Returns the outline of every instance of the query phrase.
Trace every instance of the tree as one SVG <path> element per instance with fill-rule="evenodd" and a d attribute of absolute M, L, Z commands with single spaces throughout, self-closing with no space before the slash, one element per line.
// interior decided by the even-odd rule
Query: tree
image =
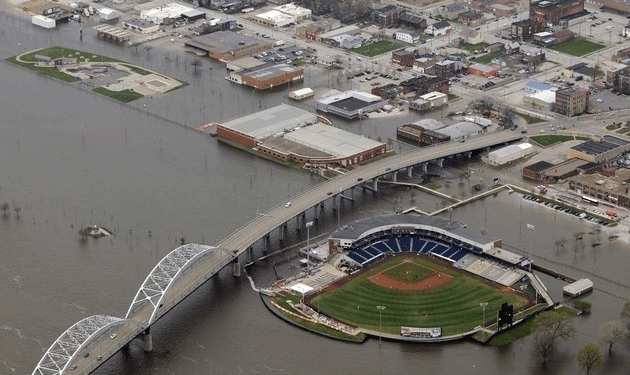
<path fill-rule="evenodd" d="M 574 300 L 573 302 L 573 306 L 583 314 L 590 314 L 591 310 L 591 304 L 588 302 L 580 300 Z"/>
<path fill-rule="evenodd" d="M 620 315 L 623 317 L 625 317 L 630 318 L 630 301 L 629 301 L 625 303 L 621 311 Z"/>
<path fill-rule="evenodd" d="M 0 208 L 3 212 L 3 214 L 6 218 L 7 214 L 7 210 L 8 211 L 10 207 L 8 203 L 6 202 L 0 206 Z"/>
<path fill-rule="evenodd" d="M 583 369 L 586 373 L 586 375 L 590 375 L 592 374 L 603 365 L 603 360 L 602 355 L 600 349 L 598 345 L 594 343 L 587 343 L 578 351 L 577 358 L 579 365 L 580 369 Z"/>
<path fill-rule="evenodd" d="M 545 367 L 549 358 L 552 356 L 556 344 L 561 340 L 565 340 L 573 337 L 575 330 L 573 323 L 567 315 L 557 312 L 552 311 L 541 314 L 535 321 L 533 327 L 533 334 L 534 340 L 531 352 L 542 360 L 542 366 Z"/>
<path fill-rule="evenodd" d="M 628 329 L 619 321 L 609 321 L 604 323 L 599 327 L 600 335 L 600 339 L 603 344 L 607 344 L 608 348 L 609 354 L 612 354 L 613 344 L 623 342 L 628 336 Z"/>

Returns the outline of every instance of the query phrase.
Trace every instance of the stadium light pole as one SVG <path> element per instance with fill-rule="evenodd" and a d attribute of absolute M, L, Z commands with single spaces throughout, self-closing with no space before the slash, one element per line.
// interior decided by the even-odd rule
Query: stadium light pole
<path fill-rule="evenodd" d="M 531 230 L 530 235 L 529 254 L 529 263 L 528 268 L 529 266 L 529 271 L 531 274 L 532 255 L 532 243 L 533 233 L 535 228 L 534 225 L 528 224 L 526 224 L 527 228 L 527 229 Z"/>
<path fill-rule="evenodd" d="M 480 305 L 482 308 L 483 309 L 482 322 L 481 326 L 483 339 L 485 340 L 485 332 L 484 328 L 485 318 L 485 310 L 488 304 L 488 302 L 482 302 L 484 303 L 480 303 Z"/>
<path fill-rule="evenodd" d="M 310 257 L 309 259 L 310 253 L 310 228 L 313 224 L 313 221 L 310 221 L 305 224 L 307 231 L 307 274 L 309 273 L 310 269 Z"/>
<path fill-rule="evenodd" d="M 379 311 L 379 347 L 381 346 L 382 330 L 382 311 L 387 307 L 383 306 L 376 306 L 376 307 Z"/>

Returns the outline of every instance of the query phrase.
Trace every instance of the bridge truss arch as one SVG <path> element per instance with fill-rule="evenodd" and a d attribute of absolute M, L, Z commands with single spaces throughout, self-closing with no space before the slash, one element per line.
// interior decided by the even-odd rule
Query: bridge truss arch
<path fill-rule="evenodd" d="M 125 317 L 129 319 L 134 319 L 135 314 L 145 307 L 152 309 L 150 316 L 147 320 L 137 322 L 145 327 L 151 325 L 169 309 L 159 310 L 163 305 L 166 294 L 177 280 L 203 261 L 213 258 L 210 269 L 206 272 L 208 278 L 216 273 L 235 258 L 236 254 L 228 250 L 212 246 L 190 243 L 181 246 L 173 250 L 158 263 L 148 275 L 136 294 Z M 196 284 L 189 287 L 187 292 L 191 292 L 208 279 L 202 277 Z M 183 293 L 175 300 L 169 302 L 169 308 L 173 306 L 190 293 Z"/>
<path fill-rule="evenodd" d="M 83 319 L 73 325 L 69 328 L 51 345 L 42 358 L 31 375 L 59 375 L 64 374 L 75 358 L 77 358 L 85 353 L 89 353 L 90 343 L 111 330 L 118 326 L 127 325 L 137 325 L 126 319 L 104 315 L 94 315 Z"/>

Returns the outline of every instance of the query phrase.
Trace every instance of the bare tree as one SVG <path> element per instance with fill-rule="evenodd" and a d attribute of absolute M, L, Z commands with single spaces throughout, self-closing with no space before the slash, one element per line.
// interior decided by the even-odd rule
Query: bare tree
<path fill-rule="evenodd" d="M 577 358 L 579 365 L 580 369 L 585 371 L 586 375 L 590 375 L 594 373 L 597 369 L 601 368 L 603 364 L 603 360 L 601 352 L 599 346 L 592 342 L 585 345 L 578 351 Z"/>
<path fill-rule="evenodd" d="M 609 321 L 604 323 L 599 327 L 600 335 L 600 339 L 602 343 L 608 345 L 608 349 L 609 355 L 612 354 L 613 347 L 615 343 L 620 343 L 624 341 L 628 336 L 628 329 L 619 321 Z"/>
<path fill-rule="evenodd" d="M 14 206 L 14 210 L 16 215 L 16 218 L 20 219 L 20 215 L 21 207 L 17 206 Z"/>
<path fill-rule="evenodd" d="M 194 68 L 194 72 L 197 73 L 198 68 L 202 66 L 203 65 L 201 61 L 197 58 L 196 58 L 190 63 Z"/>
<path fill-rule="evenodd" d="M 629 301 L 625 303 L 621 311 L 620 315 L 623 317 L 625 317 L 630 318 L 630 301 Z"/>
<path fill-rule="evenodd" d="M 558 342 L 573 337 L 575 330 L 573 323 L 567 315 L 554 311 L 544 313 L 537 317 L 534 323 L 533 333 L 534 340 L 532 350 L 532 354 L 538 356 L 542 361 L 542 365 L 544 368 L 552 355 L 555 347 Z"/>
<path fill-rule="evenodd" d="M 10 207 L 8 203 L 6 202 L 0 206 L 0 208 L 3 212 L 3 214 L 6 218 L 7 214 L 7 210 L 8 211 Z"/>

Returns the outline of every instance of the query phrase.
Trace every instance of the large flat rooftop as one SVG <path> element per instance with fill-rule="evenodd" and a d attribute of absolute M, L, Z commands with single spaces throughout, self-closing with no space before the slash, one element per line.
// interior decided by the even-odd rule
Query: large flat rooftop
<path fill-rule="evenodd" d="M 271 42 L 265 39 L 245 35 L 230 31 L 220 31 L 204 35 L 191 39 L 184 44 L 206 51 L 211 51 L 221 53 L 226 53 L 239 51 L 266 45 L 267 43 L 271 48 Z"/>
<path fill-rule="evenodd" d="M 349 157 L 360 153 L 383 145 L 383 144 L 365 137 L 328 125 L 318 123 L 313 125 L 301 128 L 293 132 L 287 133 L 284 138 L 337 157 Z"/>
<path fill-rule="evenodd" d="M 263 81 L 283 76 L 289 73 L 302 70 L 301 68 L 283 63 L 284 64 L 272 65 L 260 68 L 255 68 L 250 71 L 245 72 L 241 75 L 246 76 L 262 81 Z"/>
<path fill-rule="evenodd" d="M 281 104 L 271 108 L 222 123 L 221 125 L 225 127 L 248 135 L 258 140 L 286 131 L 308 124 L 313 124 L 317 122 L 317 115 L 285 104 Z"/>

